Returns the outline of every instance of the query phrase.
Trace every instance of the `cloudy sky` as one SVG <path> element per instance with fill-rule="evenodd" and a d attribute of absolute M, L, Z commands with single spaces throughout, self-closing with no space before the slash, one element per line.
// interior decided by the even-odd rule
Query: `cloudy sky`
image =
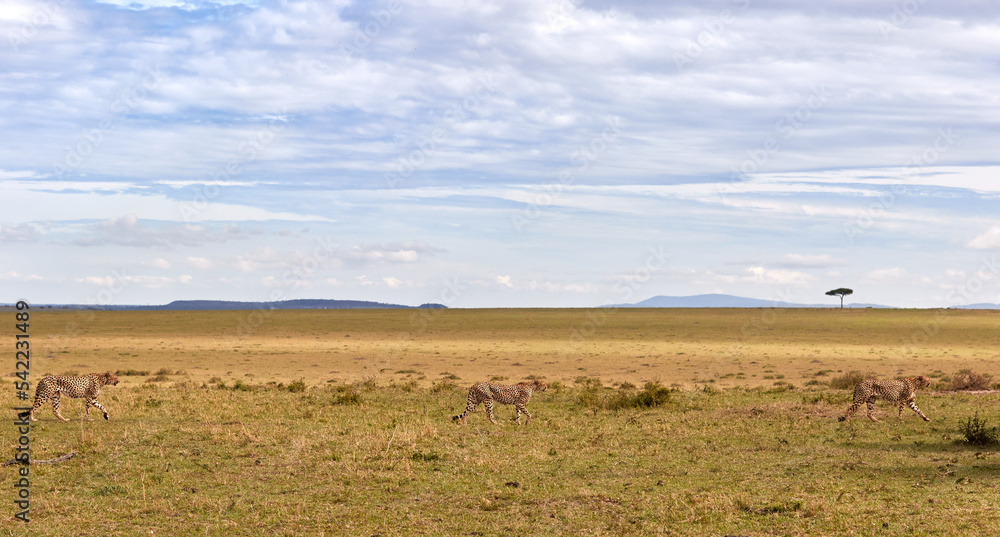
<path fill-rule="evenodd" d="M 1000 300 L 1000 15 L 992 1 L 876 0 L 789 2 L 785 0 L 649 1 L 382 1 L 1 0 L 0 7 L 0 200 L 0 302 L 160 304 L 177 299 L 263 300 L 305 298 L 358 299 L 410 304 L 441 302 L 453 307 L 594 306 L 666 295 L 726 293 L 765 299 L 837 304 L 823 293 L 839 286 L 854 288 L 853 301 L 919 308 Z"/>

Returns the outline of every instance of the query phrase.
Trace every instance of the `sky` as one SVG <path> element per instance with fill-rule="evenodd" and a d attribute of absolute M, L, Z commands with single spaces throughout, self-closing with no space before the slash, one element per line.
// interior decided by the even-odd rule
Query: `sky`
<path fill-rule="evenodd" d="M 923 308 L 1000 301 L 1000 13 L 991 1 L 885 0 L 790 2 L 786 0 L 648 1 L 407 1 L 0 0 L 0 296 L 0 302 L 126 305 L 197 299 L 256 301 L 319 298 L 473 307 L 587 307 L 636 302 L 658 295 L 731 294 L 769 300 L 840 305 L 824 292 L 844 286 L 855 291 L 846 301 Z"/>

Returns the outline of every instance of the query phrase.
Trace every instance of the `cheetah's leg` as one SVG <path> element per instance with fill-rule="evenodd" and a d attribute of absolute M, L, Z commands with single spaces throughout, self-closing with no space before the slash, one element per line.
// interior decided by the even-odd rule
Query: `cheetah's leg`
<path fill-rule="evenodd" d="M 530 423 L 531 417 L 530 413 L 527 410 L 525 405 L 516 405 L 517 415 L 517 422 L 520 426 L 520 414 L 523 412 L 527 418 L 525 424 L 526 425 Z"/>
<path fill-rule="evenodd" d="M 870 400 L 866 402 L 868 411 L 868 415 L 869 419 L 876 422 L 880 421 L 873 416 L 874 407 L 873 400 Z"/>
<path fill-rule="evenodd" d="M 88 421 L 89 419 L 89 408 L 91 405 L 97 408 L 102 411 L 105 419 L 109 421 L 109 415 L 105 408 L 99 403 L 95 400 L 88 400 L 86 407 L 85 405 L 86 410 L 85 414 L 86 414 Z"/>
<path fill-rule="evenodd" d="M 44 404 L 45 400 L 37 396 L 36 399 L 32 407 L 29 412 L 30 421 L 38 421 L 34 414 L 36 410 Z"/>
<path fill-rule="evenodd" d="M 59 419 L 63 421 L 70 421 L 69 419 L 62 417 L 59 411 L 59 408 L 61 393 L 60 391 L 56 391 L 56 393 L 52 396 L 53 404 L 53 409 L 55 416 Z"/>
<path fill-rule="evenodd" d="M 484 403 L 487 413 L 489 418 L 492 423 L 497 424 L 493 411 L 493 405 L 491 400 L 487 399 Z"/>
<path fill-rule="evenodd" d="M 915 411 L 924 421 L 930 421 L 929 418 L 924 415 L 917 406 L 913 400 L 909 401 L 909 407 Z M 900 413 L 902 412 L 902 408 L 901 406 Z"/>
<path fill-rule="evenodd" d="M 451 419 L 460 421 L 464 425 L 467 421 L 467 415 L 475 411 L 479 404 L 479 403 L 470 400 L 467 405 L 467 407 L 463 413 L 455 416 Z"/>
<path fill-rule="evenodd" d="M 854 412 L 861 406 L 861 402 L 854 402 L 849 408 L 844 416 L 838 419 L 838 421 L 845 421 Z"/>

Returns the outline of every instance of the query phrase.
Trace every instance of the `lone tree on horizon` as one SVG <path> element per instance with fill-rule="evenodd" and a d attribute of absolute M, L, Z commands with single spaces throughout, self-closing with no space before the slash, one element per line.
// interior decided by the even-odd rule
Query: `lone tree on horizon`
<path fill-rule="evenodd" d="M 839 288 L 824 293 L 829 296 L 839 296 L 841 301 L 841 308 L 843 308 L 843 300 L 845 296 L 853 294 L 853 290 L 848 288 Z"/>

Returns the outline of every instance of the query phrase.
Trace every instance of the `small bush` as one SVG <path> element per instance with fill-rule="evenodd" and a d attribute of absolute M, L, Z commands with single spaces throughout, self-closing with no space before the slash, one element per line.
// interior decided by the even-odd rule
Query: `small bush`
<path fill-rule="evenodd" d="M 248 384 L 243 383 L 241 380 L 236 380 L 232 388 L 233 391 L 253 391 L 253 387 Z M 223 384 L 219 386 L 224 386 L 224 384 Z"/>
<path fill-rule="evenodd" d="M 130 369 L 125 370 L 116 370 L 115 373 L 116 376 L 147 376 L 151 373 L 149 371 Z"/>
<path fill-rule="evenodd" d="M 990 390 L 991 384 L 992 375 L 976 373 L 968 369 L 963 369 L 954 374 L 950 383 L 950 389 L 955 390 Z"/>
<path fill-rule="evenodd" d="M 585 376 L 580 376 L 575 379 L 574 383 L 578 385 L 579 387 L 587 389 L 594 388 L 602 388 L 602 383 L 600 379 L 587 377 Z"/>
<path fill-rule="evenodd" d="M 633 407 L 641 407 L 650 408 L 664 405 L 669 402 L 672 390 L 659 385 L 659 383 L 647 382 L 642 390 L 634 396 L 631 402 Z"/>
<path fill-rule="evenodd" d="M 617 410 L 633 408 L 652 408 L 664 405 L 669 402 L 672 390 L 653 382 L 647 382 L 641 391 L 635 391 L 627 389 L 621 389 L 613 391 L 607 391 L 596 388 L 584 388 L 578 396 L 578 403 L 595 411 L 599 409 L 610 410 Z"/>
<path fill-rule="evenodd" d="M 491 376 L 489 380 L 492 382 L 500 382 L 508 380 L 509 377 L 497 375 L 493 375 L 495 376 Z"/>
<path fill-rule="evenodd" d="M 829 383 L 829 386 L 834 389 L 853 389 L 858 384 L 866 379 L 875 377 L 873 373 L 864 374 L 857 370 L 852 370 L 840 376 L 832 378 Z"/>
<path fill-rule="evenodd" d="M 171 375 L 175 374 L 175 372 L 169 369 L 163 368 L 160 369 L 160 370 L 156 372 L 156 375 Z"/>
<path fill-rule="evenodd" d="M 287 390 L 292 393 L 298 393 L 306 391 L 306 384 L 304 383 L 304 379 L 300 379 L 300 380 L 292 382 L 287 386 Z"/>
<path fill-rule="evenodd" d="M 993 445 L 998 443 L 998 436 L 997 427 L 988 428 L 986 420 L 980 420 L 977 412 L 973 418 L 969 418 L 966 423 L 960 426 L 960 431 L 964 436 L 967 443 L 980 446 L 987 445 Z"/>
<path fill-rule="evenodd" d="M 355 389 L 350 389 L 338 394 L 334 400 L 334 404 L 342 405 L 361 404 L 361 396 Z"/>
<path fill-rule="evenodd" d="M 435 393 L 439 393 L 445 391 L 450 391 L 456 388 L 455 384 L 449 380 L 444 379 L 440 381 L 433 384 L 431 388 L 431 392 Z"/>
<path fill-rule="evenodd" d="M 146 380 L 147 383 L 168 381 L 170 380 L 168 376 L 160 374 L 157 374 L 157 375 Z"/>
<path fill-rule="evenodd" d="M 411 380 L 405 383 L 404 383 L 399 386 L 401 390 L 408 393 L 413 391 L 418 385 L 417 380 Z"/>

